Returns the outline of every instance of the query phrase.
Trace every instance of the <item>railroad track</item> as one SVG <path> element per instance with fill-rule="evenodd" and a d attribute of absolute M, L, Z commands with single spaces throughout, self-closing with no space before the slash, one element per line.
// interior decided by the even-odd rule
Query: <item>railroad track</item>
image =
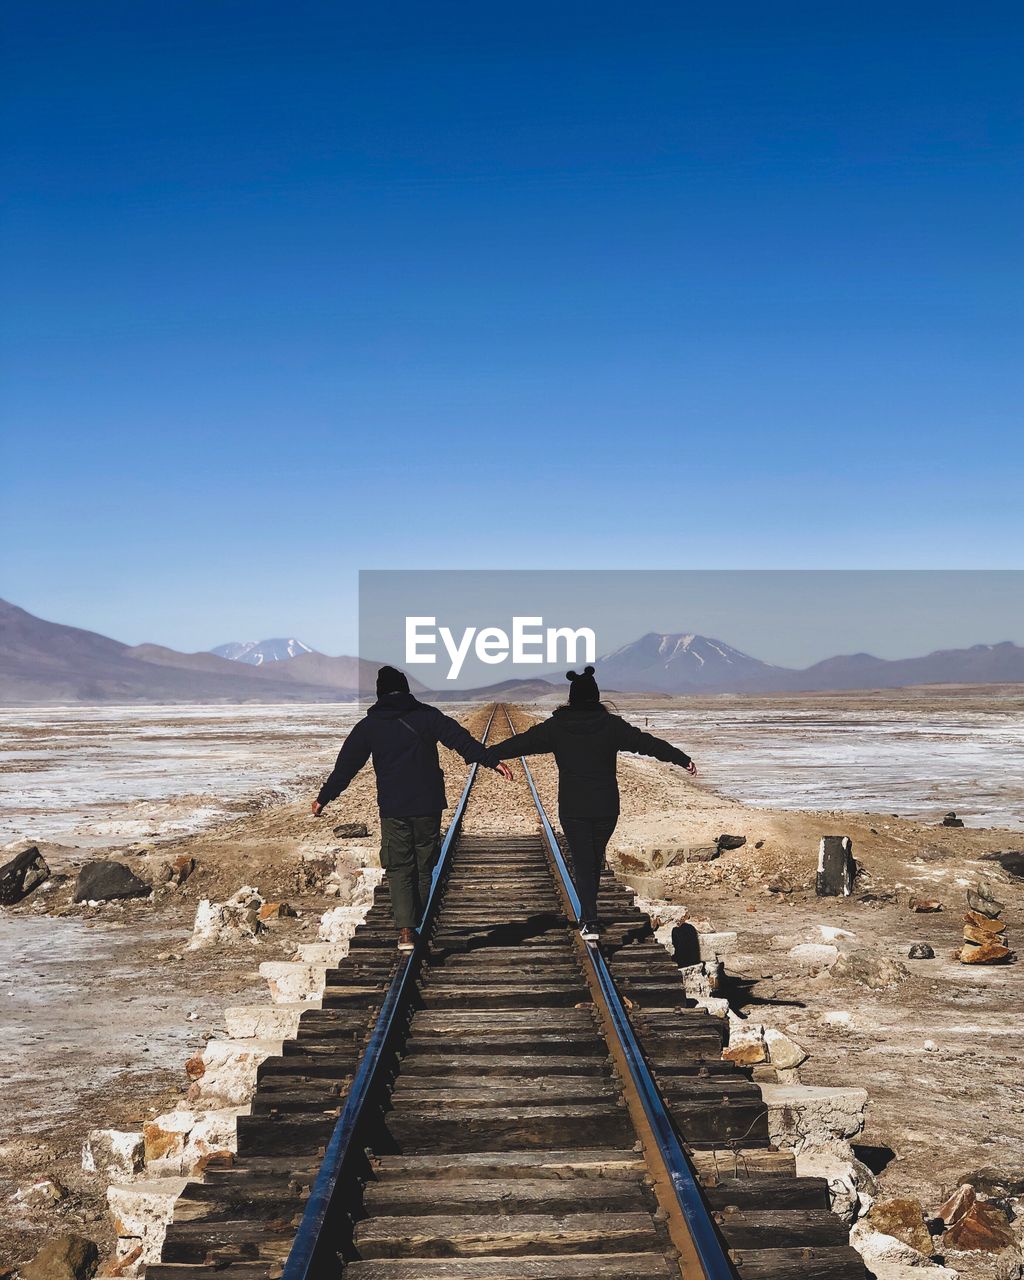
<path fill-rule="evenodd" d="M 757 1280 L 863 1280 L 868 1275 L 840 1220 L 831 1213 L 825 1179 L 796 1177 L 793 1155 L 770 1147 L 765 1106 L 748 1070 L 722 1060 L 723 1022 L 687 1005 L 678 970 L 623 886 L 606 874 L 600 896 L 602 950 L 585 947 L 568 925 L 577 903 L 564 856 L 522 760 L 538 814 L 538 834 L 506 838 L 459 835 L 476 774 L 472 768 L 444 842 L 420 944 L 411 956 L 397 956 L 385 882 L 342 964 L 329 974 L 321 1009 L 303 1014 L 297 1038 L 261 1069 L 251 1115 L 238 1119 L 238 1155 L 231 1164 L 210 1166 L 180 1197 L 159 1264 L 147 1268 L 153 1280 L 405 1280 L 655 1280 L 662 1277 Z M 515 728 L 505 707 L 494 708 L 486 730 Z"/>

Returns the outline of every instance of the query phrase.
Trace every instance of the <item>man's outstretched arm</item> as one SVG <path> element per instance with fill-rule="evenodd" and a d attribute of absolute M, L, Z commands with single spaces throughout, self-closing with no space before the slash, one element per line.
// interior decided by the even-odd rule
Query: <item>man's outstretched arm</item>
<path fill-rule="evenodd" d="M 436 719 L 433 727 L 437 738 L 443 745 L 458 752 L 467 763 L 474 763 L 496 769 L 508 780 L 512 775 L 508 768 L 489 759 L 487 748 L 455 720 L 435 708 Z"/>
<path fill-rule="evenodd" d="M 684 768 L 694 776 L 697 772 L 697 768 L 690 756 L 666 741 L 642 730 L 620 718 L 617 745 L 619 750 L 646 755 Z"/>
<path fill-rule="evenodd" d="M 348 787 L 352 780 L 369 758 L 371 749 L 368 735 L 365 728 L 365 722 L 360 721 L 352 730 L 341 747 L 334 769 L 325 782 L 312 806 L 313 815 L 317 816 L 325 806 L 335 799 Z"/>

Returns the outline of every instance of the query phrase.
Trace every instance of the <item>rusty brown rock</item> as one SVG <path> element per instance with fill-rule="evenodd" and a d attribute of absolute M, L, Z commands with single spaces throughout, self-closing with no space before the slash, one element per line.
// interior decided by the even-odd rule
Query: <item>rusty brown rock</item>
<path fill-rule="evenodd" d="M 140 1261 L 144 1247 L 140 1244 L 122 1257 L 113 1256 L 103 1265 L 98 1274 L 102 1277 L 117 1277 L 134 1276 L 136 1272 L 136 1264 Z"/>
<path fill-rule="evenodd" d="M 1006 960 L 1010 954 L 1009 948 L 996 941 L 989 941 L 979 945 L 965 944 L 959 954 L 961 962 L 967 964 L 986 964 L 999 963 Z"/>
<path fill-rule="evenodd" d="M 752 1065 L 766 1062 L 768 1060 L 766 1047 L 763 1041 L 747 1041 L 725 1048 L 722 1053 L 722 1059 L 741 1065 Z"/>
<path fill-rule="evenodd" d="M 201 1078 L 205 1073 L 206 1068 L 201 1054 L 197 1053 L 188 1059 L 184 1065 L 184 1069 L 187 1076 L 190 1080 L 195 1081 Z"/>
<path fill-rule="evenodd" d="M 945 1231 L 944 1245 L 966 1252 L 979 1251 L 998 1253 L 1015 1244 L 1014 1236 L 1006 1216 L 996 1205 L 975 1200 L 965 1214 Z"/>
<path fill-rule="evenodd" d="M 930 1256 L 933 1250 L 932 1240 L 926 1224 L 923 1208 L 919 1200 L 912 1198 L 894 1198 L 886 1200 L 876 1200 L 867 1216 L 867 1221 L 873 1229 L 896 1238 L 925 1256 Z"/>
<path fill-rule="evenodd" d="M 968 910 L 965 914 L 964 919 L 965 923 L 989 935 L 1001 933 L 1005 930 L 1005 925 L 1001 920 L 989 917 L 977 911 Z"/>
<path fill-rule="evenodd" d="M 965 924 L 963 932 L 964 941 L 982 945 L 992 942 L 1005 945 L 1007 940 L 1006 934 L 982 930 L 970 924 Z"/>
<path fill-rule="evenodd" d="M 938 900 L 915 897 L 911 897 L 908 904 L 911 911 L 918 913 L 930 913 L 937 912 L 942 910 L 942 905 Z"/>
<path fill-rule="evenodd" d="M 966 1183 L 960 1185 L 938 1209 L 935 1216 L 940 1218 L 947 1228 L 960 1220 L 976 1202 L 976 1194 L 974 1186 Z"/>
<path fill-rule="evenodd" d="M 196 869 L 196 863 L 194 858 L 188 855 L 181 855 L 172 861 L 172 881 L 179 885 L 183 884 Z"/>
<path fill-rule="evenodd" d="M 296 912 L 287 902 L 267 902 L 259 909 L 258 918 L 262 923 L 270 920 L 296 916 Z"/>

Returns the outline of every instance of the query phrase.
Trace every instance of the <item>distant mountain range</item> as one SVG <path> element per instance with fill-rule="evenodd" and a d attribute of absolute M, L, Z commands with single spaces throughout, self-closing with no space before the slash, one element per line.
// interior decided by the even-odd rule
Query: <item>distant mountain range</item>
<path fill-rule="evenodd" d="M 242 662 L 256 666 L 271 662 L 283 661 L 304 654 L 311 654 L 317 652 L 296 638 L 275 638 L 260 641 L 230 642 L 213 648 L 210 652 L 225 659 Z"/>
<path fill-rule="evenodd" d="M 722 642 L 695 634 L 652 632 L 596 661 L 597 677 L 602 685 L 624 692 L 698 693 L 739 692 L 756 693 L 846 690 L 899 687 L 926 684 L 1024 683 L 1024 649 L 1013 643 L 979 644 L 966 649 L 940 650 L 919 658 L 889 660 L 862 653 L 832 657 L 800 670 L 768 664 Z"/>
<path fill-rule="evenodd" d="M 183 653 L 155 644 L 129 646 L 96 633 L 43 620 L 0 599 L 0 704 L 148 702 L 332 702 L 356 699 L 360 687 L 372 690 L 378 663 L 350 656 L 329 657 L 296 640 L 261 641 L 231 659 L 218 652 Z M 920 658 L 885 660 L 866 654 L 837 656 L 800 671 L 764 663 L 720 641 L 693 634 L 651 633 L 606 655 L 595 664 L 602 689 L 611 692 L 650 692 L 663 694 L 764 693 L 892 688 L 910 685 L 1024 683 L 1024 649 L 1010 642 L 935 652 Z M 522 701 L 564 697 L 568 688 L 561 673 L 515 678 L 476 689 L 427 692 L 429 698 L 444 701 L 505 699 Z M 413 691 L 424 691 L 424 685 L 411 679 Z"/>

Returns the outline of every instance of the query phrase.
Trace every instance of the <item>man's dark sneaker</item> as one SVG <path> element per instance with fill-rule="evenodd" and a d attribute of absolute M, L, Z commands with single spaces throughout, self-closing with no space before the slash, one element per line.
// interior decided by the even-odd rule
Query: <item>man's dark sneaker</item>
<path fill-rule="evenodd" d="M 589 945 L 595 945 L 599 942 L 600 936 L 600 931 L 597 923 L 585 923 L 580 926 L 580 936 L 583 941 Z"/>
<path fill-rule="evenodd" d="M 397 945 L 399 951 L 406 952 L 412 952 L 415 948 L 417 938 L 417 934 L 415 930 L 411 928 L 403 928 L 399 933 Z"/>

